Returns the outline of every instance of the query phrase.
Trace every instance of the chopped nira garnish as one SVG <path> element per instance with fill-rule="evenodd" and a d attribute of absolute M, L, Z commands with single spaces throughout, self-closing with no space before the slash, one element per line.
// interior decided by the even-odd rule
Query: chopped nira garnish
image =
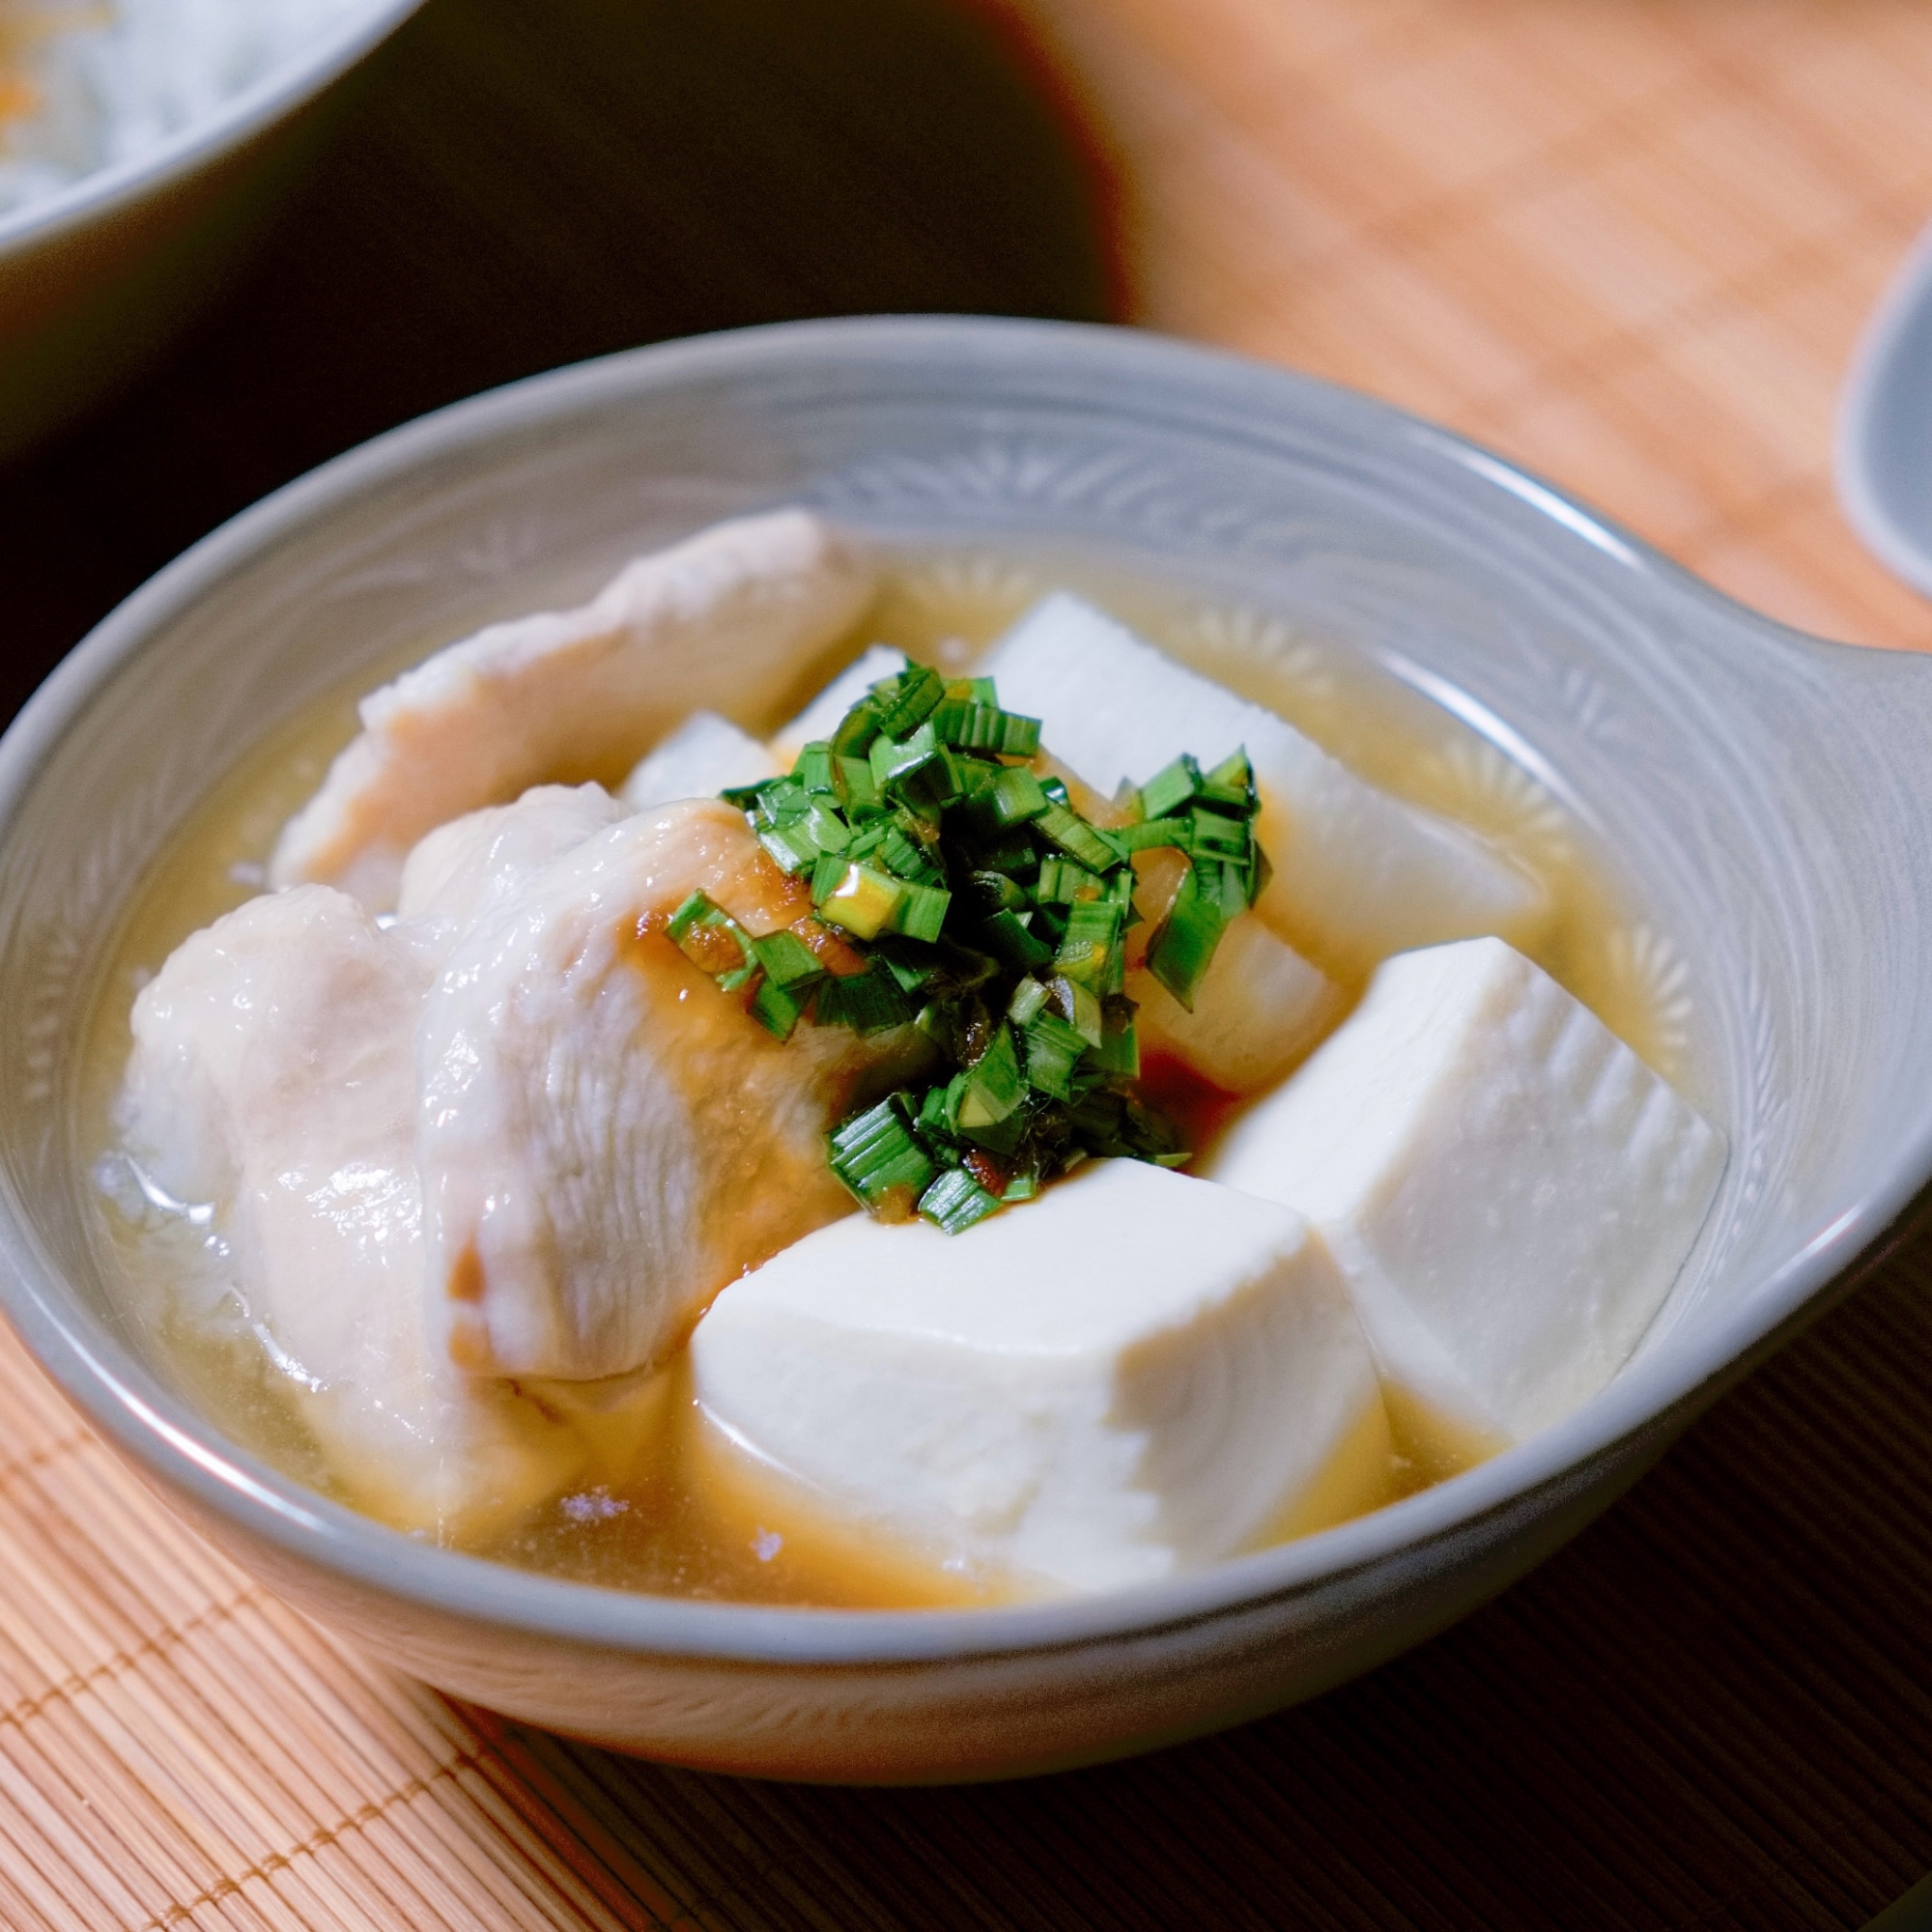
<path fill-rule="evenodd" d="M 1170 1124 L 1139 1099 L 1135 1004 L 1123 995 L 1127 930 L 1136 924 L 1134 853 L 1164 846 L 1185 855 L 1185 873 L 1146 946 L 1147 969 L 1186 1008 L 1229 923 L 1253 905 L 1270 870 L 1253 833 L 1260 803 L 1244 751 L 1208 770 L 1184 755 L 1117 801 L 1107 827 L 1084 816 L 1060 780 L 1039 770 L 1040 721 L 1003 711 L 992 679 L 951 680 L 912 664 L 872 685 L 828 738 L 805 745 L 789 774 L 722 794 L 744 810 L 766 852 L 788 874 L 809 878 L 814 913 L 786 929 L 755 939 L 699 891 L 672 915 L 667 936 L 782 1040 L 802 1022 L 869 1033 L 913 1025 L 932 1049 L 923 1077 L 844 1120 L 828 1138 L 830 1166 L 870 1214 L 889 1221 L 919 1214 L 956 1234 L 1090 1157 L 1123 1156 L 1177 1167 L 1189 1157 Z"/>

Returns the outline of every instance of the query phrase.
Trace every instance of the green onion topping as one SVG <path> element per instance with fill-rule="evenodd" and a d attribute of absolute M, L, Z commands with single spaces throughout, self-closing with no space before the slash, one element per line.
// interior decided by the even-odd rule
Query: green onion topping
<path fill-rule="evenodd" d="M 1177 1167 L 1189 1158 L 1168 1123 L 1139 1101 L 1135 1004 L 1123 995 L 1127 929 L 1139 923 L 1132 855 L 1164 846 L 1187 858 L 1178 891 L 1146 944 L 1148 971 L 1189 1009 L 1227 924 L 1254 903 L 1270 874 L 1253 830 L 1260 804 L 1244 751 L 1208 770 L 1184 755 L 1115 802 L 1120 825 L 1096 826 L 1075 809 L 1064 783 L 1036 770 L 1041 722 L 1002 710 L 992 679 L 952 680 L 913 664 L 873 685 L 826 739 L 804 747 L 788 775 L 725 792 L 781 868 L 809 882 L 814 916 L 755 940 L 700 891 L 670 916 L 667 936 L 782 1040 L 803 1021 L 870 1034 L 915 1026 L 929 1049 L 920 1079 L 846 1119 L 828 1138 L 829 1165 L 867 1212 L 894 1221 L 919 1214 L 955 1235 L 1091 1157 L 1132 1157 Z"/>

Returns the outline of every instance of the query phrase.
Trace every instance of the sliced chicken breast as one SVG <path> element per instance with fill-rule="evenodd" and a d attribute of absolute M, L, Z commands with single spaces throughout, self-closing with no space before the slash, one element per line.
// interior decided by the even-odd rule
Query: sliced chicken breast
<path fill-rule="evenodd" d="M 1128 973 L 1124 990 L 1138 1004 L 1137 1026 L 1144 1048 L 1166 1050 L 1223 1092 L 1245 1096 L 1262 1092 L 1281 1081 L 1314 1047 L 1346 1008 L 1344 992 L 1256 919 L 1242 918 L 1226 931 L 1187 1010 L 1147 971 Z"/>
<path fill-rule="evenodd" d="M 467 936 L 429 995 L 415 1043 L 421 1093 L 417 1151 L 427 1208 L 431 1294 L 453 1359 L 471 1373 L 588 1378 L 629 1372 L 668 1353 L 725 1280 L 852 1207 L 827 1166 L 823 1136 L 872 1074 L 900 1066 L 924 1046 L 910 1027 L 864 1042 L 847 1030 L 806 1026 L 782 1044 L 663 935 L 664 919 L 699 887 L 757 937 L 810 914 L 810 893 L 764 855 L 742 813 L 717 801 L 688 801 L 627 820 L 564 855 L 509 906 Z"/>
<path fill-rule="evenodd" d="M 434 829 L 411 850 L 403 869 L 396 909 L 399 920 L 434 919 L 447 922 L 454 935 L 502 906 L 557 857 L 628 815 L 626 808 L 596 783 L 576 786 L 535 786 L 511 805 L 483 808 Z"/>
<path fill-rule="evenodd" d="M 724 523 L 627 567 L 589 605 L 492 626 L 446 649 L 361 701 L 362 731 L 336 759 L 319 792 L 283 829 L 270 867 L 274 885 L 318 881 L 339 885 L 375 910 L 394 904 L 405 854 L 435 826 L 549 781 L 595 778 L 615 782 L 644 750 L 695 708 L 709 705 L 746 714 L 778 704 L 817 657 L 857 621 L 873 593 L 873 573 L 855 546 L 813 515 L 795 509 Z"/>
<path fill-rule="evenodd" d="M 455 1538 L 502 1528 L 570 1481 L 584 1454 L 581 1438 L 509 1385 L 462 1375 L 425 1321 L 421 1194 L 414 1166 L 415 1075 L 411 1041 L 436 960 L 408 928 L 383 932 L 352 898 L 325 887 L 307 887 L 252 900 L 183 944 L 137 999 L 124 1109 L 128 1145 L 160 1185 L 184 1201 L 209 1203 L 233 1253 L 237 1300 L 289 1380 L 289 1397 L 353 1501 L 394 1525 Z"/>

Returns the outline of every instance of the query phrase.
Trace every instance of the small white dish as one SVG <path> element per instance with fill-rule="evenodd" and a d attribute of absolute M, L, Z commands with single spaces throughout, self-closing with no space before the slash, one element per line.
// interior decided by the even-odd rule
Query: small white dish
<path fill-rule="evenodd" d="M 1835 471 L 1840 502 L 1855 530 L 1883 564 L 1915 588 L 1932 596 L 1932 227 L 1914 245 L 1865 327 L 1841 395 L 1836 428 Z"/>

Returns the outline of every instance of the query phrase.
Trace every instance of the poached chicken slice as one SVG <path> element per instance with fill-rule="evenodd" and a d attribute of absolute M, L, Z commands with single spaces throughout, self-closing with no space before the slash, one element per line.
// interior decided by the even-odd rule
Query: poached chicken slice
<path fill-rule="evenodd" d="M 555 780 L 618 779 L 639 753 L 697 707 L 722 704 L 740 711 L 772 705 L 859 616 L 874 591 L 873 570 L 850 542 L 810 513 L 792 509 L 723 523 L 630 565 L 584 607 L 495 624 L 442 650 L 360 702 L 361 732 L 335 760 L 318 793 L 285 825 L 270 864 L 272 884 L 335 883 L 376 911 L 393 905 L 406 854 L 431 829 L 480 807 L 511 801 L 532 785 Z"/>
<path fill-rule="evenodd" d="M 233 1256 L 236 1299 L 290 1382 L 295 1408 L 355 1501 L 394 1525 L 454 1537 L 488 1532 L 516 1519 L 570 1480 L 583 1455 L 579 1437 L 509 1385 L 462 1375 L 429 1327 L 423 1287 L 422 1204 L 414 1158 L 416 1094 L 412 1037 L 436 959 L 406 927 L 382 932 L 353 898 L 313 885 L 252 900 L 184 942 L 139 996 L 132 1010 L 134 1044 L 122 1103 L 128 1143 L 149 1173 L 179 1200 L 210 1204 Z"/>
<path fill-rule="evenodd" d="M 483 808 L 434 829 L 412 849 L 403 868 L 397 905 L 399 921 L 439 920 L 445 922 L 452 937 L 498 909 L 558 856 L 628 815 L 626 808 L 595 782 L 574 787 L 552 785 L 532 787 L 513 804 Z"/>
<path fill-rule="evenodd" d="M 421 1095 L 416 1148 L 427 1210 L 430 1294 L 452 1359 L 471 1373 L 587 1379 L 629 1372 L 665 1356 L 725 1280 L 852 1207 L 827 1164 L 823 1137 L 873 1072 L 896 1070 L 925 1049 L 910 1027 L 865 1041 L 844 1029 L 805 1027 L 781 1043 L 663 936 L 664 919 L 698 888 L 759 937 L 810 915 L 810 892 L 766 857 L 742 813 L 716 800 L 680 802 L 629 819 L 570 851 L 460 943 L 429 996 L 415 1041 Z"/>

